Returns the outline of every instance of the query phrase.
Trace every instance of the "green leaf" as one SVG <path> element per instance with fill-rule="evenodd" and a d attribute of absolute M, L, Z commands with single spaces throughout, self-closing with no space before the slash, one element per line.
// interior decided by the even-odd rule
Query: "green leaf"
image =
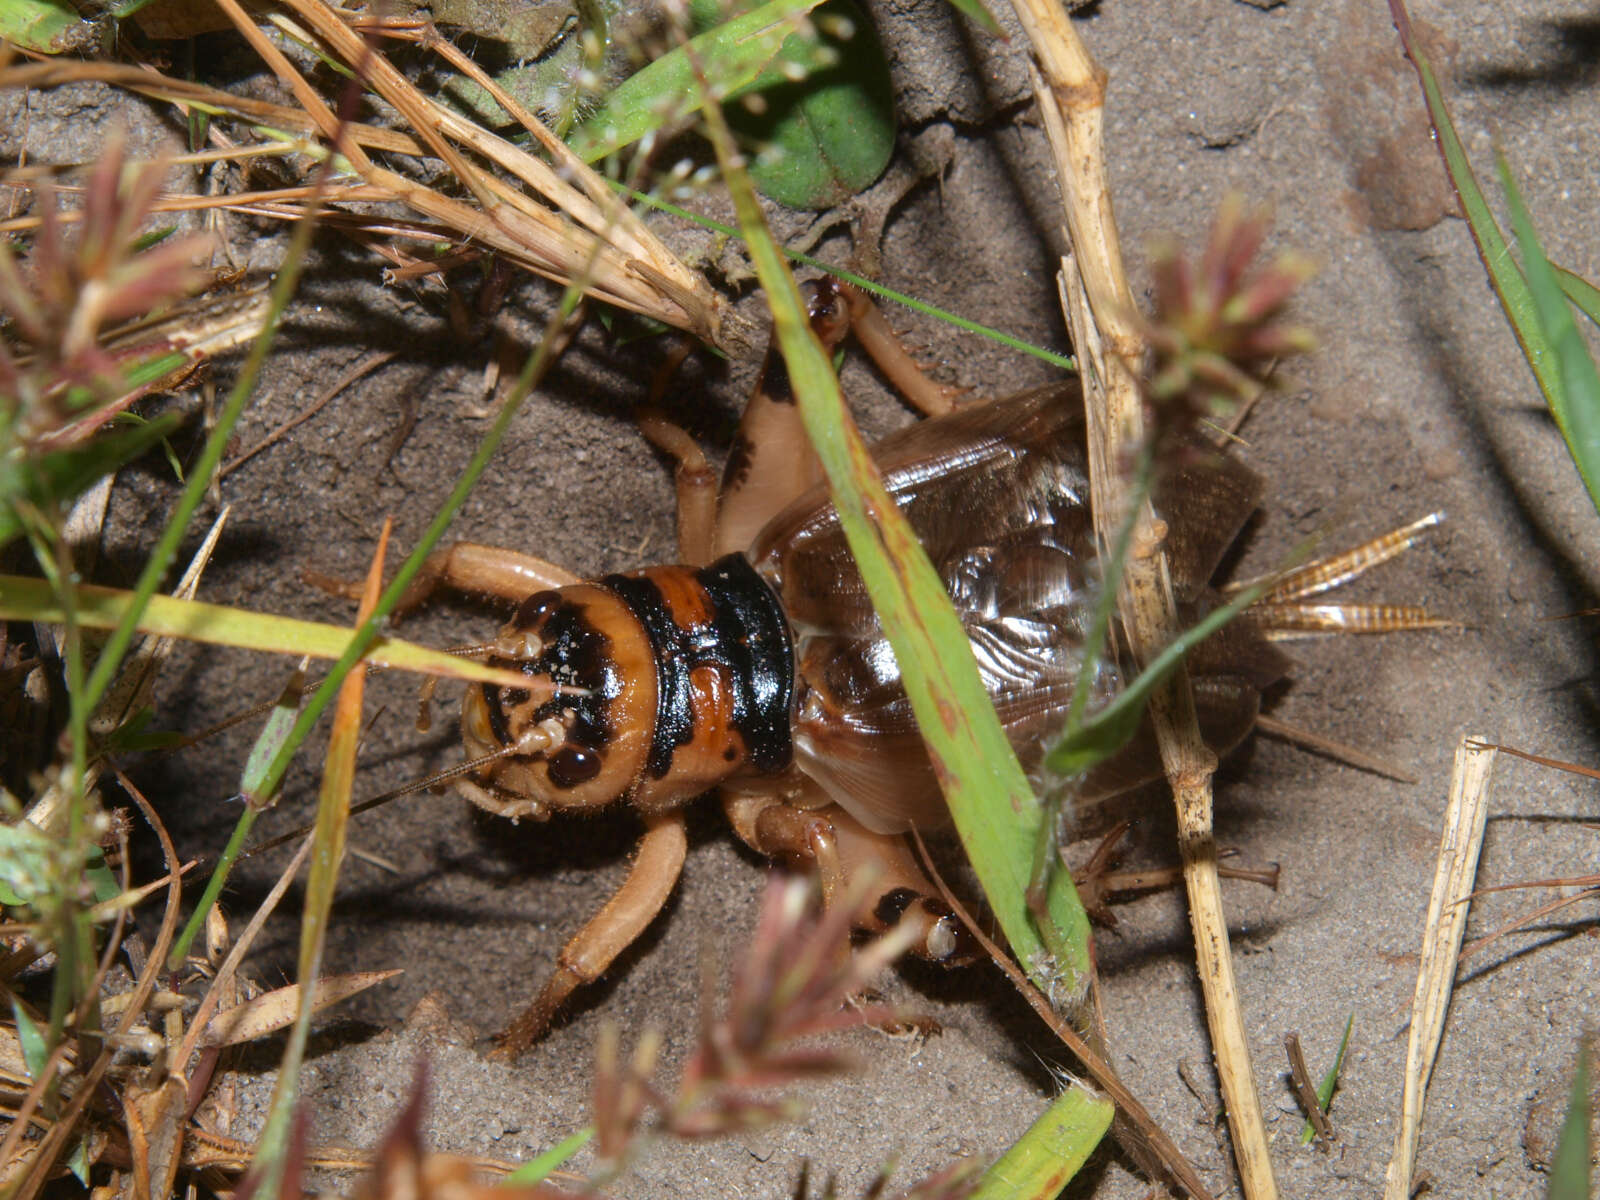
<path fill-rule="evenodd" d="M 66 1160 L 69 1169 L 85 1188 L 90 1187 L 90 1174 L 91 1164 L 88 1157 L 89 1145 L 87 1137 L 80 1137 Z"/>
<path fill-rule="evenodd" d="M 97 849 L 85 864 L 85 875 L 90 883 L 95 900 L 100 903 L 105 903 L 121 895 L 122 889 L 117 879 L 106 864 L 102 853 Z"/>
<path fill-rule="evenodd" d="M 951 6 L 980 25 L 988 33 L 993 36 L 1003 36 L 1000 26 L 980 0 L 950 0 Z"/>
<path fill-rule="evenodd" d="M 268 768 L 287 739 L 295 724 L 304 694 L 304 672 L 298 669 L 281 693 L 248 756 L 241 778 L 240 791 L 247 801 L 258 802 L 264 799 L 259 793 Z"/>
<path fill-rule="evenodd" d="M 1479 186 L 1452 122 L 1431 63 L 1413 35 L 1404 0 L 1389 0 L 1391 13 L 1422 88 L 1445 167 L 1460 200 L 1482 261 L 1508 320 L 1551 411 L 1566 441 L 1593 500 L 1600 508 L 1600 476 L 1591 438 L 1600 419 L 1590 407 L 1592 396 L 1568 397 L 1567 377 L 1578 378 L 1581 388 L 1593 373 L 1592 358 L 1586 370 L 1576 361 L 1575 346 L 1557 346 L 1550 340 L 1571 322 L 1570 311 L 1557 314 L 1543 285 L 1544 301 L 1537 300 L 1530 279 L 1523 278 Z M 1523 246 L 1527 269 L 1555 278 L 1541 251 L 1534 249 L 1537 266 Z M 1504 174 L 1513 209 L 1520 207 L 1508 174 Z M 1531 222 L 1526 222 L 1528 236 L 1532 238 Z"/>
<path fill-rule="evenodd" d="M 71 4 L 54 0 L 0 0 L 0 38 L 27 49 L 49 54 L 71 51 L 84 40 L 88 26 Z"/>
<path fill-rule="evenodd" d="M 1335 1061 L 1319 1083 L 1316 1093 L 1319 1108 L 1325 1113 L 1329 1112 L 1347 1050 L 1353 1026 L 1354 1012 L 1348 1018 L 1336 1054 Z M 1309 1118 L 1303 1125 L 1300 1136 L 1301 1145 L 1309 1144 L 1315 1139 L 1315 1129 Z"/>
<path fill-rule="evenodd" d="M 173 731 L 147 731 L 154 717 L 154 710 L 145 706 L 132 714 L 102 740 L 108 754 L 138 753 L 166 749 L 183 743 L 183 736 Z"/>
<path fill-rule="evenodd" d="M 822 0 L 773 0 L 695 37 L 642 68 L 612 91 L 594 113 L 573 130 L 568 144 L 585 161 L 592 162 L 629 145 L 652 132 L 674 124 L 700 108 L 701 92 L 696 79 L 696 67 L 704 72 L 705 81 L 715 95 L 727 97 L 750 85 L 773 61 L 806 14 Z"/>
<path fill-rule="evenodd" d="M 25 1065 L 31 1079 L 38 1079 L 45 1066 L 48 1052 L 44 1037 L 36 1024 L 14 995 L 11 1000 L 11 1006 Z"/>
<path fill-rule="evenodd" d="M 1075 729 L 1069 729 L 1046 754 L 1045 764 L 1053 773 L 1069 777 L 1086 773 L 1126 744 L 1137 733 L 1149 694 L 1172 674 L 1191 650 L 1220 629 L 1267 591 L 1272 582 L 1269 578 L 1239 593 L 1226 605 L 1211 612 L 1204 619 L 1174 639 L 1127 687 Z"/>
<path fill-rule="evenodd" d="M 990 1167 L 971 1196 L 971 1200 L 1053 1200 L 1081 1168 L 1109 1128 L 1116 1109 L 1112 1101 L 1074 1082 L 1006 1153 Z"/>
<path fill-rule="evenodd" d="M 350 628 L 214 605 L 154 594 L 134 628 L 139 632 L 261 651 L 337 659 L 344 654 L 353 636 Z M 367 659 L 377 665 L 511 687 L 525 683 L 525 676 L 396 639 L 377 638 Z M 26 620 L 62 624 L 65 616 L 45 579 L 0 575 L 0 620 Z M 73 591 L 76 623 L 87 628 L 114 629 L 134 602 L 135 593 L 83 584 Z"/>
<path fill-rule="evenodd" d="M 1592 1133 L 1588 1060 L 1590 1052 L 1587 1042 L 1581 1044 L 1570 1096 L 1569 1107 L 1558 1138 L 1556 1151 L 1551 1167 L 1548 1200 L 1589 1200 L 1591 1193 Z"/>
<path fill-rule="evenodd" d="M 760 148 L 748 171 L 758 188 L 769 198 L 797 209 L 823 209 L 837 205 L 869 187 L 883 173 L 893 152 L 896 131 L 892 84 L 881 44 L 869 19 L 853 0 L 829 0 L 812 14 L 813 32 L 793 34 L 782 46 L 777 65 L 762 73 L 738 102 L 728 106 L 728 124 L 745 142 Z M 800 70 L 806 62 L 828 64 L 810 69 L 798 82 L 784 78 L 782 64 Z"/>
<path fill-rule="evenodd" d="M 1033 877 L 1034 843 L 1044 816 L 979 679 L 969 640 L 924 549 L 889 495 L 847 410 L 828 357 L 810 327 L 799 292 L 770 234 L 717 107 L 707 106 L 707 122 L 756 269 L 773 312 L 774 326 L 808 435 L 822 465 L 842 527 L 896 661 L 963 846 L 1013 952 L 1039 985 L 1070 1002 L 1087 983 L 1090 968 L 1089 925 L 1068 872 L 1053 873 L 1045 902 L 1049 920 L 1036 925 L 1026 897 Z"/>
<path fill-rule="evenodd" d="M 4 880 L 4 894 L 0 898 L 8 905 L 32 904 L 35 899 L 50 894 L 55 873 L 54 856 L 55 844 L 47 834 L 27 820 L 0 824 L 0 880 Z"/>
<path fill-rule="evenodd" d="M 556 1145 L 523 1163 L 504 1177 L 500 1183 L 505 1186 L 532 1187 L 540 1183 L 554 1171 L 566 1163 L 573 1155 L 594 1137 L 594 1126 L 586 1126 L 564 1139 Z"/>
<path fill-rule="evenodd" d="M 1600 511 L 1600 375 L 1552 267 L 1546 257 L 1505 158 L 1498 155 L 1498 165 L 1535 310 L 1535 325 L 1554 362 L 1559 388 L 1546 392 L 1550 407 L 1595 506 Z"/>
<path fill-rule="evenodd" d="M 41 509 L 70 501 L 98 481 L 159 442 L 175 429 L 181 420 L 178 414 L 168 414 L 142 425 L 107 432 L 83 444 L 29 458 L 15 452 L 0 456 L 0 548 L 24 532 L 12 502 L 23 497 Z"/>
<path fill-rule="evenodd" d="M 1594 284 L 1570 271 L 1552 264 L 1552 268 L 1563 292 L 1593 323 L 1600 326 L 1600 288 L 1596 288 Z"/>

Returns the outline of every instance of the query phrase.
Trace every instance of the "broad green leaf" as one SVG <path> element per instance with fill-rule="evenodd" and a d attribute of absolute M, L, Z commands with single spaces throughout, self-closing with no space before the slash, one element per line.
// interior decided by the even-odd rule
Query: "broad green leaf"
<path fill-rule="evenodd" d="M 49 835 L 27 820 L 0 823 L 0 882 L 0 900 L 9 905 L 30 904 L 36 899 L 50 893 L 55 872 L 54 863 L 56 843 Z"/>
<path fill-rule="evenodd" d="M 675 123 L 700 108 L 697 67 L 715 96 L 726 98 L 749 86 L 777 57 L 787 38 L 798 28 L 804 16 L 822 0 L 774 0 L 699 35 L 645 66 L 613 90 L 594 113 L 573 130 L 568 145 L 588 163 L 632 144 L 649 133 Z"/>
<path fill-rule="evenodd" d="M 155 595 L 135 628 L 138 632 L 239 648 L 336 660 L 347 650 L 353 631 L 349 628 Z M 505 686 L 526 686 L 525 676 L 398 640 L 379 637 L 366 659 L 376 665 Z M 46 581 L 30 577 L 0 576 L 0 619 L 63 623 L 64 616 Z M 131 592 L 82 584 L 75 590 L 75 613 L 78 623 L 87 628 L 114 629 L 133 600 Z"/>
<path fill-rule="evenodd" d="M 828 0 L 812 14 L 812 32 L 792 34 L 779 53 L 779 65 L 761 73 L 742 100 L 728 105 L 727 122 L 746 144 L 758 148 L 748 174 L 762 193 L 782 204 L 799 209 L 825 209 L 841 203 L 870 186 L 885 170 L 894 148 L 896 130 L 892 86 L 883 49 L 872 24 L 854 0 Z M 810 62 L 827 64 L 810 69 L 797 81 L 784 79 L 781 68 Z"/>
<path fill-rule="evenodd" d="M 1053 1200 L 1074 1177 L 1106 1133 L 1116 1112 L 1112 1101 L 1075 1082 L 1058 1097 L 1019 1140 L 990 1167 L 971 1196 L 971 1200 Z"/>
<path fill-rule="evenodd" d="M 1563 403 L 1558 406 L 1551 398 L 1551 409 L 1596 508 L 1600 511 L 1600 373 L 1574 320 L 1569 304 L 1539 241 L 1531 219 L 1503 155 L 1498 164 L 1528 284 L 1535 306 L 1537 327 L 1554 360 Z"/>
<path fill-rule="evenodd" d="M 69 502 L 104 476 L 111 473 L 161 441 L 177 427 L 181 419 L 178 414 L 170 414 L 133 427 L 111 430 L 76 446 L 30 458 L 15 450 L 0 456 L 0 548 L 24 532 L 12 502 L 21 497 L 41 508 Z"/>

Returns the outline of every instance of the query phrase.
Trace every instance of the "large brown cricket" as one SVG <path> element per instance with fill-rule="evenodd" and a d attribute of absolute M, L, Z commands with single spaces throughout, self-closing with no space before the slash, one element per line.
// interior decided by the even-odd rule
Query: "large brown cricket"
<path fill-rule="evenodd" d="M 716 788 L 733 829 L 750 847 L 770 857 L 816 864 L 828 902 L 865 863 L 875 867 L 875 891 L 857 923 L 874 932 L 908 919 L 920 924 L 915 952 L 935 962 L 966 958 L 969 941 L 909 851 L 903 833 L 945 824 L 943 804 L 891 652 L 870 606 L 803 431 L 781 359 L 770 351 L 718 487 L 697 446 L 677 427 L 647 417 L 645 434 L 678 460 L 679 550 L 684 561 L 583 582 L 541 559 L 464 542 L 432 556 L 405 607 L 439 584 L 505 598 L 519 607 L 485 652 L 491 661 L 528 674 L 528 690 L 474 686 L 463 703 L 462 732 L 473 767 L 455 786 L 477 805 L 503 816 L 540 818 L 627 801 L 647 827 L 625 883 L 567 944 L 539 997 L 501 1036 L 498 1054 L 514 1057 L 540 1036 L 573 989 L 597 978 L 655 917 L 673 890 L 686 854 L 684 805 Z M 1069 382 L 944 412 L 886 439 L 874 449 L 888 489 L 910 519 L 963 617 L 986 689 L 1026 768 L 1038 765 L 1044 738 L 1061 726 L 1080 665 L 1080 648 L 1098 580 L 1078 388 Z M 1268 640 L 1284 629 L 1411 628 L 1433 623 L 1418 609 L 1300 603 L 1408 546 L 1422 522 L 1345 555 L 1300 569 L 1188 660 L 1203 734 L 1219 756 L 1234 748 L 1255 725 L 1262 690 L 1284 675 L 1287 662 Z M 1156 491 L 1178 596 L 1195 616 L 1210 604 L 1209 579 L 1263 492 L 1259 478 L 1234 460 L 1210 454 L 1166 477 Z M 1114 795 L 1160 776 L 1159 760 L 1147 730 L 1087 781 L 1088 797 Z M 810 289 L 812 327 L 829 347 L 839 344 L 865 302 L 827 281 Z M 1095 686 L 1106 695 L 1121 686 L 1117 666 L 1102 666 Z"/>

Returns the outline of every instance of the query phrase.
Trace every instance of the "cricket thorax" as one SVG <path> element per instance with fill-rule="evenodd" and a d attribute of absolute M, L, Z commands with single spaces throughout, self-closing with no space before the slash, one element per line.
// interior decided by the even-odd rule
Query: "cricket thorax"
<path fill-rule="evenodd" d="M 678 566 L 656 567 L 533 595 L 500 634 L 491 661 L 529 675 L 530 689 L 473 688 L 463 710 L 463 730 L 471 752 L 487 756 L 508 747 L 523 747 L 486 763 L 476 776 L 486 808 L 542 817 L 553 809 L 595 807 L 625 796 L 645 812 L 673 807 L 744 770 L 773 774 L 792 762 L 791 715 L 794 669 L 788 625 L 777 599 L 742 556 L 735 553 L 701 569 Z M 564 690 L 550 698 L 550 683 Z"/>

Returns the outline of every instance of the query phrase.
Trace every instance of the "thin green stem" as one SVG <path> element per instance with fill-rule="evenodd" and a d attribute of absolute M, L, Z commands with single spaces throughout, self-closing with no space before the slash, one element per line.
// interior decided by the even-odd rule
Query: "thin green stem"
<path fill-rule="evenodd" d="M 793 262 L 817 269 L 881 298 L 897 303 L 1069 371 L 1077 371 L 1077 359 L 1058 354 L 996 329 L 981 324 L 882 285 L 848 270 L 822 261 L 804 253 L 780 246 L 779 251 Z M 689 221 L 709 230 L 748 244 L 738 228 L 721 223 L 615 181 L 610 181 L 613 187 L 634 201 Z"/>
<path fill-rule="evenodd" d="M 83 710 L 92 712 L 113 680 L 135 634 L 140 617 L 172 565 L 192 517 L 202 503 L 272 345 L 285 307 L 295 289 L 310 243 L 320 205 L 323 180 L 320 176 L 309 202 L 307 215 L 297 224 L 285 260 L 272 289 L 268 315 L 232 390 L 153 552 L 148 557 L 133 592 L 133 600 L 99 656 L 83 694 Z"/>
<path fill-rule="evenodd" d="M 204 927 L 207 915 L 216 902 L 234 864 L 240 855 L 260 810 L 246 805 L 216 865 L 208 879 L 200 899 L 183 930 L 174 942 L 167 961 L 168 968 L 175 970 L 183 963 L 195 939 Z"/>

